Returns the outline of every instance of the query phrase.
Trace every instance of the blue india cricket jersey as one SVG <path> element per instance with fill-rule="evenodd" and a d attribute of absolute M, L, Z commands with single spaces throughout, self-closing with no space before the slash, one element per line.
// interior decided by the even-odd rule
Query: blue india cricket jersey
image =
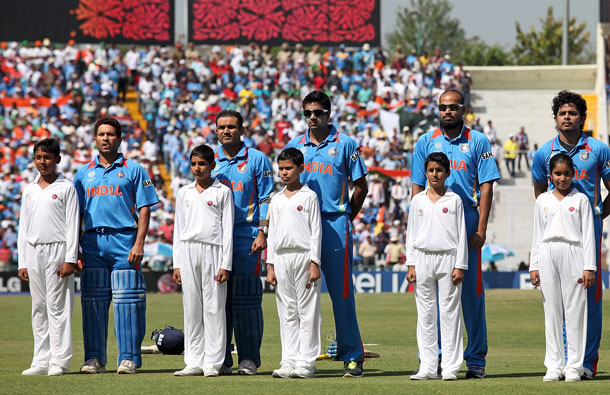
<path fill-rule="evenodd" d="M 601 179 L 605 180 L 610 179 L 610 147 L 595 138 L 589 137 L 582 133 L 577 145 L 569 152 L 559 143 L 559 134 L 554 138 L 545 143 L 535 154 L 532 169 L 532 174 L 534 182 L 549 185 L 551 189 L 555 187 L 550 183 L 549 170 L 549 163 L 551 158 L 558 153 L 565 153 L 571 157 L 576 168 L 572 184 L 578 191 L 584 193 L 588 198 L 595 214 L 600 215 L 603 211 L 601 195 Z"/>
<path fill-rule="evenodd" d="M 492 154 L 491 145 L 487 137 L 482 133 L 470 129 L 464 125 L 459 136 L 451 140 L 438 128 L 423 135 L 418 139 L 414 150 L 412 172 L 412 183 L 422 186 L 426 186 L 427 182 L 425 167 L 425 160 L 430 153 L 437 152 L 444 152 L 450 160 L 451 173 L 444 184 L 461 197 L 465 210 L 478 207 L 480 198 L 480 184 L 487 182 L 498 180 L 500 176 L 497 166 Z"/>
<path fill-rule="evenodd" d="M 330 133 L 321 144 L 317 145 L 309 139 L 309 129 L 304 135 L 295 137 L 287 144 L 286 148 L 293 147 L 301 150 L 304 156 L 305 172 L 301 174 L 301 181 L 306 184 L 319 196 L 321 213 L 330 214 L 351 213 L 351 208 L 349 202 L 348 180 L 356 181 L 368 173 L 357 144 L 353 139 L 346 135 L 339 132 L 330 124 Z"/>
<path fill-rule="evenodd" d="M 235 228 L 243 224 L 258 225 L 262 220 L 265 225 L 268 218 L 268 209 L 269 199 L 273 190 L 273 175 L 272 166 L 268 158 L 260 151 L 242 146 L 236 156 L 230 159 L 226 156 L 222 148 L 218 148 L 215 154 L 216 166 L 211 175 L 216 178 L 232 190 L 235 208 L 234 222 Z"/>
<path fill-rule="evenodd" d="M 84 231 L 86 231 L 100 227 L 116 229 L 137 228 L 138 217 L 137 210 L 143 207 L 158 203 L 157 195 L 151 179 L 142 166 L 135 162 L 124 158 L 120 153 L 118 159 L 107 168 L 100 164 L 98 157 L 78 170 L 74 179 L 74 183 L 79 199 L 81 212 L 84 220 Z"/>

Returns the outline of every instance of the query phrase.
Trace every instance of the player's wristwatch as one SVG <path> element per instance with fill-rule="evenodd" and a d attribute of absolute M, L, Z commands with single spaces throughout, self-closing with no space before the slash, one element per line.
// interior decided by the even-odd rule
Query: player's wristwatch
<path fill-rule="evenodd" d="M 268 234 L 269 229 L 268 226 L 259 226 L 258 230 L 261 231 L 267 236 Z"/>

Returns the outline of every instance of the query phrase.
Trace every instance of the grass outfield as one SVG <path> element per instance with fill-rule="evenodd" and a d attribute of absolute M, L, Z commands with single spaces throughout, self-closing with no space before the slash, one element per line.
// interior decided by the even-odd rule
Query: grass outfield
<path fill-rule="evenodd" d="M 193 377 L 173 377 L 172 372 L 183 368 L 182 356 L 143 355 L 143 366 L 134 377 L 114 374 L 82 375 L 74 373 L 83 362 L 80 304 L 77 297 L 74 318 L 74 335 L 75 353 L 71 372 L 61 377 L 34 376 L 22 377 L 20 372 L 30 366 L 33 346 L 30 319 L 30 300 L 28 296 L 0 297 L 0 348 L 4 353 L 0 359 L 0 394 L 43 393 L 83 394 L 96 393 L 109 394 L 209 392 L 218 393 L 347 393 L 489 393 L 572 393 L 577 392 L 606 393 L 609 384 L 610 357 L 608 329 L 604 330 L 600 355 L 600 373 L 594 381 L 575 383 L 543 383 L 544 365 L 544 323 L 541 296 L 538 291 L 504 290 L 489 290 L 487 294 L 487 308 L 489 349 L 487 370 L 488 378 L 483 380 L 464 380 L 464 370 L 459 374 L 457 382 L 428 381 L 414 382 L 408 380 L 412 370 L 418 367 L 415 331 L 416 312 L 413 294 L 357 294 L 358 313 L 363 342 L 379 344 L 366 348 L 381 354 L 381 359 L 368 359 L 365 365 L 365 377 L 361 379 L 344 379 L 340 377 L 343 367 L 341 362 L 323 361 L 317 363 L 318 375 L 312 380 L 273 379 L 270 372 L 279 366 L 280 350 L 278 321 L 273 294 L 266 294 L 263 301 L 265 316 L 265 331 L 262 349 L 263 363 L 257 376 L 247 377 L 235 375 L 215 378 Z M 146 345 L 153 344 L 149 337 L 152 330 L 169 324 L 182 328 L 182 303 L 179 295 L 152 295 L 148 296 Z M 323 334 L 334 328 L 329 295 L 323 294 Z M 108 343 L 109 370 L 115 369 L 116 343 L 111 328 Z M 610 294 L 606 293 L 605 304 L 609 303 Z M 607 325 L 608 308 L 603 318 Z"/>

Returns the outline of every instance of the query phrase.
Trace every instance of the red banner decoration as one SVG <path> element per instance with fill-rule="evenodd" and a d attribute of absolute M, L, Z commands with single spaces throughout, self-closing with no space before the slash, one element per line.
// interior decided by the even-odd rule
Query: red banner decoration
<path fill-rule="evenodd" d="M 367 42 L 375 46 L 380 44 L 380 9 L 379 0 L 205 0 L 190 0 L 189 15 L 191 40 L 198 43 L 219 44 L 241 43 L 246 44 L 252 41 L 276 45 L 285 41 L 298 42 L 308 45 L 315 43 L 333 45 L 343 43 L 349 45 L 360 45 Z"/>

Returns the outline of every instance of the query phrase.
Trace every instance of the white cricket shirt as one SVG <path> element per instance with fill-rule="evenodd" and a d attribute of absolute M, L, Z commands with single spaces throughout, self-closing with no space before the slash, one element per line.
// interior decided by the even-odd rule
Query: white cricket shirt
<path fill-rule="evenodd" d="M 584 258 L 584 270 L 596 271 L 596 253 L 592 210 L 588 197 L 573 188 L 570 193 L 560 201 L 550 190 L 538 196 L 535 207 L 534 216 L 534 230 L 530 262 L 530 271 L 538 269 L 540 243 L 551 241 L 563 241 L 582 246 Z"/>
<path fill-rule="evenodd" d="M 411 266 L 415 265 L 414 252 L 415 248 L 426 252 L 456 252 L 456 268 L 468 270 L 468 257 L 467 236 L 464 217 L 463 205 L 459 196 L 448 188 L 444 196 L 434 203 L 426 195 L 427 190 L 420 192 L 412 198 L 408 220 L 406 240 L 406 249 L 407 265 Z"/>

